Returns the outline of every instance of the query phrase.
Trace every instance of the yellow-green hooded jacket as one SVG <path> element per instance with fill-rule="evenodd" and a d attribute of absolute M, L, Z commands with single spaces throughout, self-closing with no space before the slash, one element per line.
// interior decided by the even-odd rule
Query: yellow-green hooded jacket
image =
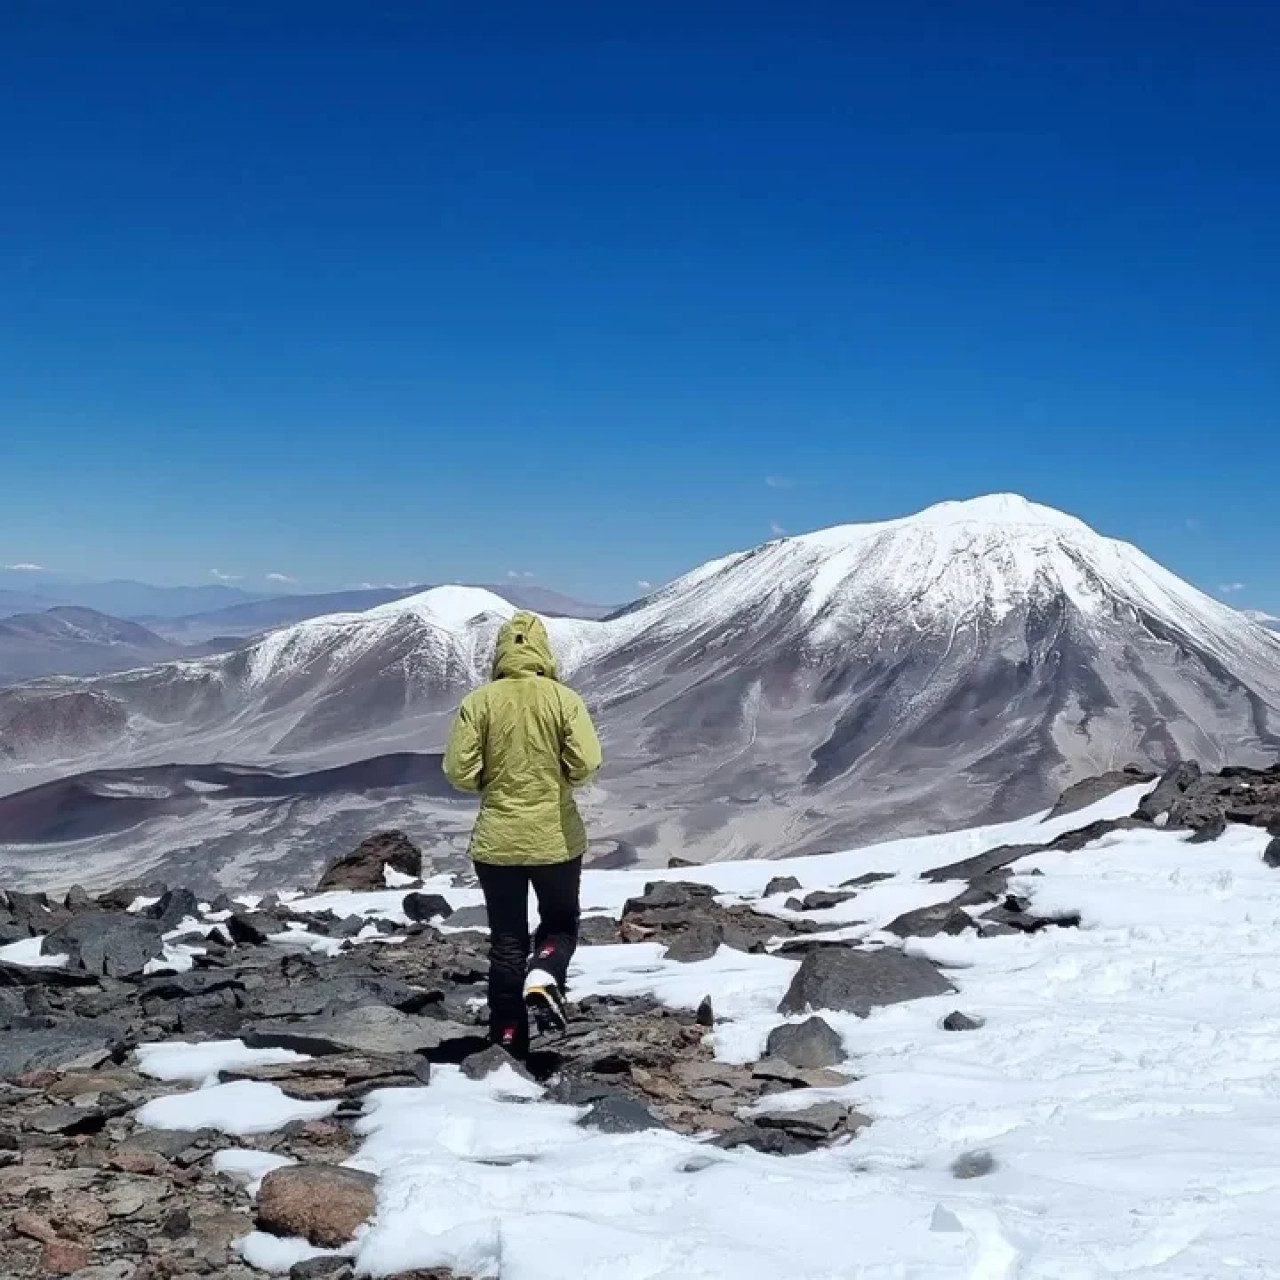
<path fill-rule="evenodd" d="M 454 723 L 445 755 L 444 770 L 451 783 L 461 790 L 481 793 L 482 805 L 472 838 L 471 855 L 476 861 L 503 865 L 546 865 L 570 860 L 586 853 L 587 835 L 571 790 L 587 782 L 602 764 L 602 754 L 595 728 L 579 695 L 560 683 L 545 624 L 533 614 L 520 612 L 500 629 L 491 682 L 465 697 Z"/>

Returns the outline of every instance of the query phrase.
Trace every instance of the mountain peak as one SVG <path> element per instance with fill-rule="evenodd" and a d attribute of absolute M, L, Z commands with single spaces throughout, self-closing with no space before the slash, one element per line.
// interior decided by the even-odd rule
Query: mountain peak
<path fill-rule="evenodd" d="M 1040 504 L 1014 493 L 996 493 L 965 500 L 942 501 L 906 519 L 901 523 L 942 525 L 963 524 L 983 524 L 1001 526 L 1028 526 L 1087 531 L 1088 527 L 1077 518 L 1052 507 Z"/>
<path fill-rule="evenodd" d="M 493 592 L 483 588 L 454 585 L 447 585 L 432 588 L 414 595 L 380 605 L 368 611 L 364 616 L 373 618 L 404 614 L 413 614 L 422 620 L 450 630 L 463 629 L 471 622 L 485 615 L 496 615 L 508 619 L 515 611 L 511 604 Z"/>

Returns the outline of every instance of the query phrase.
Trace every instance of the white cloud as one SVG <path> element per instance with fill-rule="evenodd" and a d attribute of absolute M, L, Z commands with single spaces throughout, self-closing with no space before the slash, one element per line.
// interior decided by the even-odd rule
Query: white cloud
<path fill-rule="evenodd" d="M 223 572 L 215 568 L 210 570 L 210 576 L 219 582 L 224 583 L 240 581 L 243 575 Z"/>
<path fill-rule="evenodd" d="M 39 564 L 27 562 L 4 565 L 3 567 L 6 571 L 17 572 L 47 572 L 46 567 Z"/>
<path fill-rule="evenodd" d="M 536 575 L 530 571 L 524 571 L 508 570 L 507 575 L 508 579 L 513 580 L 528 580 L 533 579 Z"/>
<path fill-rule="evenodd" d="M 265 575 L 265 580 L 269 582 L 283 584 L 296 584 L 297 578 L 278 572 L 273 572 Z"/>
<path fill-rule="evenodd" d="M 1237 594 L 1247 589 L 1247 584 L 1240 582 L 1231 582 L 1229 583 L 1220 584 L 1219 589 L 1220 593 L 1227 595 Z"/>
<path fill-rule="evenodd" d="M 770 523 L 770 532 L 775 537 L 780 537 L 785 536 L 787 530 L 777 521 L 775 520 Z"/>
<path fill-rule="evenodd" d="M 648 591 L 652 589 L 653 585 L 651 581 L 642 579 L 636 582 L 638 588 L 644 591 Z"/>
<path fill-rule="evenodd" d="M 779 475 L 769 475 L 765 477 L 765 485 L 770 488 L 777 489 L 786 489 L 796 487 L 796 481 L 790 477 Z"/>

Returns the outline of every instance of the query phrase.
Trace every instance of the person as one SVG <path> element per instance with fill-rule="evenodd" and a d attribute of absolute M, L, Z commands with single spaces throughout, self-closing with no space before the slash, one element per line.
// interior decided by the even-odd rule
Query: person
<path fill-rule="evenodd" d="M 519 611 L 499 632 L 491 682 L 467 695 L 456 715 L 444 757 L 445 776 L 460 790 L 479 793 L 483 799 L 469 847 L 487 908 L 490 932 L 489 1014 L 491 1039 L 519 1057 L 528 1051 L 530 1013 L 542 1030 L 565 1027 L 567 971 L 578 942 L 582 862 L 587 848 L 586 830 L 573 795 L 602 765 L 602 751 L 590 715 L 578 694 L 560 682 L 546 626 L 536 615 Z M 537 899 L 539 922 L 530 956 L 529 888 Z"/>

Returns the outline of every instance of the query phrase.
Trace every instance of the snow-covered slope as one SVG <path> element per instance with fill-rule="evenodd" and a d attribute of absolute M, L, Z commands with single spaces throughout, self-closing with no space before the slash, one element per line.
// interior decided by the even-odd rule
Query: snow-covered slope
<path fill-rule="evenodd" d="M 1105 538 L 1070 516 L 1007 494 L 936 506 L 909 518 L 785 538 L 711 562 L 605 621 L 550 620 L 563 668 L 599 714 L 610 763 L 593 800 L 595 829 L 659 860 L 671 853 L 717 858 L 827 849 L 882 835 L 1027 813 L 1078 776 L 1133 762 L 1161 766 L 1178 757 L 1260 764 L 1280 753 L 1280 638 L 1183 582 L 1130 545 Z M 438 750 L 459 696 L 485 675 L 495 631 L 513 607 L 495 594 L 476 588 L 438 588 L 361 613 L 318 618 L 280 631 L 230 655 L 91 681 L 52 681 L 0 694 L 0 787 L 8 789 L 81 768 L 215 759 L 317 766 L 398 750 Z"/>
<path fill-rule="evenodd" d="M 1117 831 L 1075 852 L 1036 852 L 1015 865 L 1013 887 L 1038 915 L 1078 915 L 1080 926 L 1006 936 L 898 937 L 883 929 L 900 911 L 953 897 L 964 883 L 934 884 L 920 873 L 995 847 L 1044 841 L 1077 826 L 1129 813 L 1137 797 L 1128 791 L 1066 819 L 1022 822 L 799 860 L 789 866 L 806 890 L 831 889 L 868 872 L 889 873 L 841 908 L 801 913 L 813 920 L 848 917 L 838 933 L 848 946 L 902 948 L 942 964 L 957 992 L 873 1008 L 866 1018 L 821 1007 L 785 1017 L 777 1009 L 798 968 L 799 956 L 722 948 L 712 958 L 684 964 L 653 943 L 581 947 L 569 978 L 573 996 L 648 997 L 687 1012 L 709 995 L 717 1019 L 706 1040 L 721 1064 L 758 1062 L 774 1028 L 817 1014 L 836 1032 L 846 1058 L 829 1084 L 766 1095 L 747 1115 L 805 1111 L 825 1102 L 853 1107 L 871 1122 L 855 1136 L 802 1156 L 769 1156 L 662 1129 L 616 1134 L 582 1124 L 585 1107 L 565 1105 L 506 1066 L 480 1080 L 438 1065 L 424 1087 L 375 1090 L 364 1101 L 352 1165 L 378 1177 L 377 1218 L 346 1250 L 362 1273 L 382 1276 L 429 1268 L 522 1280 L 607 1276 L 627 1280 L 1092 1280 L 1117 1276 L 1163 1280 L 1262 1280 L 1280 1274 L 1280 1243 L 1270 1211 L 1280 1163 L 1280 1083 L 1276 1045 L 1280 956 L 1280 874 L 1264 865 L 1265 831 L 1233 828 L 1212 844 L 1190 845 L 1174 831 Z M 289 1059 L 229 1041 L 144 1046 L 140 1069 L 183 1089 L 147 1105 L 138 1122 L 162 1129 L 210 1128 L 230 1135 L 213 1167 L 238 1173 L 253 1196 L 280 1143 L 252 1137 L 319 1113 L 264 1081 L 220 1083 L 216 1072 Z M 588 910 L 616 915 L 647 879 L 698 879 L 765 914 L 787 910 L 762 894 L 770 868 L 748 862 L 654 876 L 588 871 L 583 883 Z M 289 900 L 297 912 L 327 909 L 405 925 L 402 891 Z M 321 1250 L 256 1231 L 237 1246 L 254 1266 L 278 1274 Z M 445 877 L 426 886 L 459 908 L 475 905 L 477 894 Z M 273 947 L 331 949 L 335 939 L 299 933 L 276 936 Z M 943 1020 L 959 1009 L 969 1029 L 947 1030 Z"/>

